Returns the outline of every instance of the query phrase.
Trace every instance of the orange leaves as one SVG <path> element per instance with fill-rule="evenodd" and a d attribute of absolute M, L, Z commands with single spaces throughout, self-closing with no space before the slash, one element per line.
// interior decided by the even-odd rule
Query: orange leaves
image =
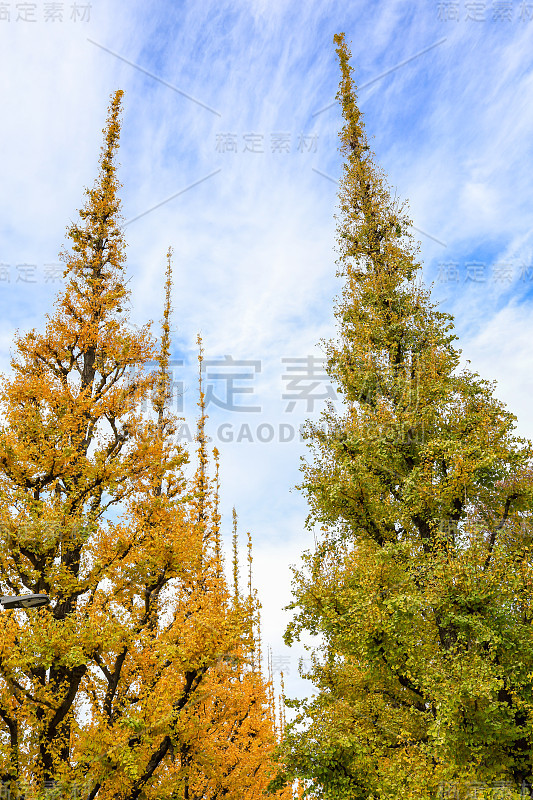
<path fill-rule="evenodd" d="M 224 576 L 219 502 L 218 451 L 215 447 L 216 479 L 209 476 L 204 396 L 201 380 L 202 349 L 200 336 L 199 373 L 198 469 L 190 481 L 182 471 L 190 455 L 172 440 L 177 421 L 168 408 L 169 388 L 171 265 L 169 248 L 161 343 L 158 350 L 146 326 L 134 334 L 118 316 L 129 296 L 124 273 L 124 244 L 114 156 L 119 145 L 121 90 L 111 100 L 97 179 L 87 196 L 79 221 L 67 229 L 72 252 L 62 252 L 67 283 L 43 332 L 17 336 L 13 377 L 1 381 L 5 423 L 0 434 L 0 580 L 14 592 L 47 592 L 52 602 L 46 609 L 0 614 L 0 709 L 0 729 L 11 736 L 0 744 L 0 767 L 13 766 L 16 778 L 38 783 L 44 779 L 83 777 L 99 800 L 127 800 L 140 794 L 150 800 L 174 796 L 188 786 L 209 800 L 225 794 L 227 800 L 258 800 L 264 795 L 275 736 L 268 691 L 260 671 L 259 603 L 251 588 L 251 554 L 248 598 L 238 595 L 236 554 L 234 559 L 235 593 L 232 599 Z M 151 396 L 155 419 L 144 419 L 142 405 Z M 158 373 L 145 376 L 142 371 L 157 356 Z"/>

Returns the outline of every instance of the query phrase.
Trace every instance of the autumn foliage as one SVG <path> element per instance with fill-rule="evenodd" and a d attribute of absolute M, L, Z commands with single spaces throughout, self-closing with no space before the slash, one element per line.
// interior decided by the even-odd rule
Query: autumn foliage
<path fill-rule="evenodd" d="M 0 583 L 3 594 L 47 593 L 52 601 L 49 607 L 0 613 L 0 775 L 10 796 L 43 796 L 43 781 L 56 781 L 57 797 L 75 797 L 79 786 L 89 800 L 160 800 L 167 798 L 255 800 L 263 795 L 272 774 L 270 755 L 281 733 L 277 731 L 272 682 L 264 680 L 260 665 L 259 606 L 256 593 L 239 594 L 236 563 L 233 594 L 224 576 L 219 511 L 218 453 L 214 447 L 215 477 L 209 477 L 211 463 L 206 443 L 204 398 L 201 382 L 202 349 L 199 337 L 200 392 L 196 468 L 192 476 L 185 474 L 191 455 L 173 440 L 177 420 L 169 410 L 171 251 L 167 253 L 167 278 L 161 342 L 158 349 L 147 326 L 135 334 L 128 324 L 124 245 L 115 157 L 119 142 L 121 90 L 111 96 L 98 177 L 76 222 L 67 228 L 72 250 L 62 252 L 66 285 L 42 334 L 33 330 L 17 337 L 12 377 L 3 378 L 1 396 L 4 418 L 0 434 Z M 151 399 L 153 415 L 145 419 L 139 409 L 146 399 Z M 290 787 L 277 793 L 278 798 L 292 797 Z M 155 361 L 159 368 L 153 373 L 145 368 Z"/>
<path fill-rule="evenodd" d="M 457 374 L 461 353 L 453 347 L 452 316 L 435 310 L 428 293 L 414 282 L 419 267 L 406 210 L 391 194 L 367 141 L 351 75 L 350 56 L 343 34 L 335 36 L 341 71 L 339 98 L 345 123 L 340 134 L 344 163 L 339 195 L 338 235 L 339 275 L 346 281 L 336 309 L 339 339 L 326 344 L 327 368 L 346 404 L 343 414 L 335 414 L 330 403 L 319 424 L 306 424 L 314 459 L 304 464 L 302 488 L 311 506 L 306 526 L 319 525 L 323 532 L 315 551 L 303 554 L 304 569 L 296 570 L 291 608 L 297 611 L 284 636 L 288 645 L 304 631 L 322 636 L 323 646 L 307 676 L 318 690 L 310 701 L 285 701 L 299 710 L 278 750 L 286 762 L 271 787 L 280 787 L 288 777 L 302 780 L 310 797 L 353 800 L 375 798 L 425 800 L 440 797 L 488 797 L 497 780 L 507 784 L 508 797 L 528 793 L 533 779 L 533 561 L 533 445 L 514 435 L 515 418 L 493 395 L 493 385 L 467 369 Z"/>

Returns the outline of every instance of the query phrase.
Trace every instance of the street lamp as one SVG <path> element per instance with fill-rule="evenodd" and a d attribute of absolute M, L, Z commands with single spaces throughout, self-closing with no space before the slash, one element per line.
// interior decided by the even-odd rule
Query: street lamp
<path fill-rule="evenodd" d="M 29 608 L 47 605 L 50 603 L 50 599 L 48 595 L 44 594 L 25 594 L 27 595 L 5 596 L 0 597 L 0 603 L 5 609 L 22 608 Z"/>

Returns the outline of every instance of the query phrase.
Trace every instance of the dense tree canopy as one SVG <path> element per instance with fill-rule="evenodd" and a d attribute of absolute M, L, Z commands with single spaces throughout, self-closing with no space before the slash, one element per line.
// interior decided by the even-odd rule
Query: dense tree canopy
<path fill-rule="evenodd" d="M 258 597 L 239 595 L 236 576 L 233 598 L 223 576 L 219 509 L 218 454 L 215 447 L 216 479 L 210 478 L 205 429 L 206 418 L 201 380 L 202 350 L 199 337 L 200 386 L 197 467 L 191 480 L 184 473 L 190 455 L 173 440 L 177 421 L 168 409 L 169 389 L 171 250 L 168 254 L 165 309 L 159 350 L 146 327 L 134 334 L 121 313 L 128 297 L 115 157 L 119 142 L 121 90 L 112 95 L 97 178 L 77 222 L 68 228 L 72 252 L 63 251 L 67 284 L 42 335 L 33 330 L 16 339 L 17 357 L 12 359 L 13 376 L 2 381 L 4 423 L 0 431 L 0 583 L 3 593 L 45 592 L 52 598 L 49 607 L 0 613 L 0 777 L 13 798 L 23 784 L 42 793 L 43 781 L 56 781 L 61 796 L 72 797 L 73 787 L 82 785 L 89 800 L 160 800 L 164 798 L 252 800 L 262 797 L 272 771 L 270 755 L 277 740 L 271 683 L 264 682 L 258 657 Z M 139 408 L 150 397 L 154 414 L 145 420 Z M 160 367 L 151 375 L 143 370 L 154 357 Z M 292 796 L 290 787 L 279 792 L 280 799 Z M 109 519 L 108 509 L 118 514 L 118 520 Z"/>
<path fill-rule="evenodd" d="M 493 395 L 493 385 L 467 369 L 456 375 L 461 353 L 453 347 L 452 316 L 437 311 L 415 278 L 420 269 L 405 207 L 393 198 L 369 148 L 357 102 L 344 34 L 334 36 L 342 74 L 338 96 L 342 109 L 341 152 L 345 159 L 339 194 L 337 275 L 345 279 L 342 297 L 335 308 L 340 340 L 326 343 L 327 368 L 345 402 L 345 412 L 336 415 L 330 403 L 319 424 L 306 423 L 314 459 L 303 464 L 304 481 L 299 486 L 311 505 L 306 527 L 319 524 L 323 534 L 315 551 L 303 554 L 304 569 L 295 571 L 292 608 L 297 611 L 284 636 L 288 645 L 304 631 L 323 636 L 321 652 L 315 652 L 309 677 L 318 689 L 310 701 L 285 701 L 299 710 L 278 751 L 286 761 L 271 787 L 279 787 L 288 776 L 305 782 L 309 796 L 321 798 L 411 798 L 421 800 L 438 797 L 451 784 L 463 793 L 504 780 L 516 792 L 532 783 L 533 662 L 532 609 L 533 475 L 531 442 L 514 436 L 515 418 Z"/>

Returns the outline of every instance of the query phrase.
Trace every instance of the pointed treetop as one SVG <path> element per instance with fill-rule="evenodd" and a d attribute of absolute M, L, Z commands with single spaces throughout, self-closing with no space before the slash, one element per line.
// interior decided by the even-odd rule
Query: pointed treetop
<path fill-rule="evenodd" d="M 252 560 L 253 562 L 252 554 L 252 539 L 251 534 L 248 530 L 247 535 L 248 541 L 247 545 L 248 555 L 249 573 L 248 588 L 249 598 L 252 599 Z"/>
<path fill-rule="evenodd" d="M 222 579 L 223 574 L 222 553 L 220 526 L 221 517 L 219 511 L 220 482 L 219 481 L 219 450 L 214 446 L 213 451 L 216 469 L 215 476 L 214 511 L 213 514 L 213 526 L 215 545 L 215 554 L 216 574 L 218 579 Z"/>
<path fill-rule="evenodd" d="M 346 127 L 341 135 L 341 140 L 344 146 L 343 151 L 349 149 L 356 150 L 357 146 L 361 150 L 368 150 L 366 135 L 363 124 L 359 124 L 361 114 L 357 105 L 356 87 L 352 80 L 352 68 L 349 62 L 352 54 L 345 42 L 344 33 L 334 35 L 334 42 L 338 45 L 336 51 L 339 57 L 341 69 L 341 81 L 335 98 L 340 101 L 345 120 L 350 123 L 350 128 Z"/>
<path fill-rule="evenodd" d="M 257 621 L 257 653 L 258 671 L 262 678 L 262 651 L 261 628 L 261 618 L 258 614 Z"/>
<path fill-rule="evenodd" d="M 334 36 L 341 69 L 341 79 L 336 97 L 340 102 L 345 123 L 340 133 L 340 152 L 345 158 L 343 165 L 343 177 L 340 182 L 339 199 L 344 218 L 339 228 L 340 261 L 346 263 L 346 259 L 355 259 L 358 266 L 365 265 L 367 273 L 372 273 L 380 290 L 387 284 L 396 285 L 406 278 L 410 280 L 420 264 L 414 260 L 420 245 L 414 242 L 410 229 L 412 221 L 404 212 L 408 203 L 399 204 L 396 197 L 392 198 L 383 170 L 374 163 L 375 154 L 369 148 L 361 113 L 357 104 L 356 88 L 352 79 L 351 54 L 342 33 Z M 348 264 L 348 275 L 364 275 Z"/>
<path fill-rule="evenodd" d="M 119 146 L 121 122 L 119 117 L 123 90 L 117 90 L 111 97 L 106 124 L 102 130 L 105 138 L 101 149 L 99 174 L 92 189 L 86 189 L 87 200 L 83 209 L 79 210 L 79 216 L 84 223 L 83 227 L 76 223 L 67 227 L 67 234 L 74 242 L 72 249 L 78 256 L 70 256 L 62 250 L 61 256 L 67 263 L 64 278 L 71 271 L 78 277 L 82 276 L 89 280 L 97 278 L 107 264 L 119 269 L 124 269 L 125 253 L 125 246 L 119 212 L 121 203 L 117 193 L 120 184 L 116 176 L 115 154 Z"/>
<path fill-rule="evenodd" d="M 237 521 L 237 513 L 234 505 L 233 510 L 233 533 L 232 537 L 233 551 L 233 557 L 232 561 L 233 567 L 233 578 L 234 598 L 238 603 L 239 599 L 239 573 L 238 550 Z"/>
<path fill-rule="evenodd" d="M 208 417 L 205 412 L 205 394 L 202 387 L 202 378 L 203 352 L 202 340 L 200 334 L 197 334 L 197 343 L 199 347 L 198 361 L 199 371 L 199 399 L 197 404 L 200 409 L 200 416 L 197 425 L 197 432 L 196 439 L 199 443 L 198 453 L 199 453 L 201 471 L 203 476 L 205 466 L 207 459 L 206 447 L 205 424 Z"/>
<path fill-rule="evenodd" d="M 286 721 L 285 712 L 285 705 L 284 682 L 284 677 L 282 669 L 280 672 L 281 694 L 279 699 L 280 717 L 280 736 L 283 737 L 285 730 Z"/>
<path fill-rule="evenodd" d="M 171 262 L 172 248 L 169 247 L 167 253 L 167 261 L 164 315 L 162 321 L 162 331 L 161 348 L 157 358 L 159 365 L 159 373 L 156 393 L 153 405 L 158 414 L 158 422 L 160 428 L 162 424 L 164 409 L 171 396 L 170 395 L 169 359 L 170 353 L 170 329 L 169 320 L 172 309 L 171 304 L 172 270 Z"/>
<path fill-rule="evenodd" d="M 275 735 L 277 735 L 276 718 L 275 696 L 274 692 L 273 683 L 272 651 L 271 645 L 269 645 L 267 653 L 267 670 L 268 678 L 267 685 L 269 710 Z"/>
<path fill-rule="evenodd" d="M 199 379 L 199 399 L 197 404 L 200 409 L 200 414 L 197 424 L 197 432 L 195 438 L 198 443 L 197 453 L 198 455 L 198 465 L 196 475 L 196 482 L 198 489 L 198 520 L 202 525 L 206 518 L 206 510 L 205 505 L 207 489 L 207 482 L 206 469 L 208 461 L 206 443 L 205 425 L 207 417 L 205 413 L 205 396 L 202 386 L 202 375 L 203 353 L 202 340 L 199 333 L 197 336 L 197 343 L 199 347 L 198 359 Z"/>
<path fill-rule="evenodd" d="M 100 163 L 105 175 L 114 176 L 116 168 L 113 163 L 114 154 L 119 145 L 119 140 L 121 124 L 119 118 L 121 107 L 121 101 L 124 93 L 123 90 L 116 90 L 111 97 L 106 124 L 102 131 L 105 135 L 105 143 L 101 149 Z"/>
<path fill-rule="evenodd" d="M 248 564 L 249 568 L 248 573 L 248 595 L 250 603 L 250 608 L 253 609 L 252 573 L 252 539 L 251 534 L 248 530 L 247 535 L 248 541 L 247 545 L 248 555 Z M 256 665 L 256 646 L 255 637 L 253 633 L 254 629 L 254 615 L 252 609 L 250 623 L 253 640 L 251 651 L 252 670 L 255 671 Z"/>

